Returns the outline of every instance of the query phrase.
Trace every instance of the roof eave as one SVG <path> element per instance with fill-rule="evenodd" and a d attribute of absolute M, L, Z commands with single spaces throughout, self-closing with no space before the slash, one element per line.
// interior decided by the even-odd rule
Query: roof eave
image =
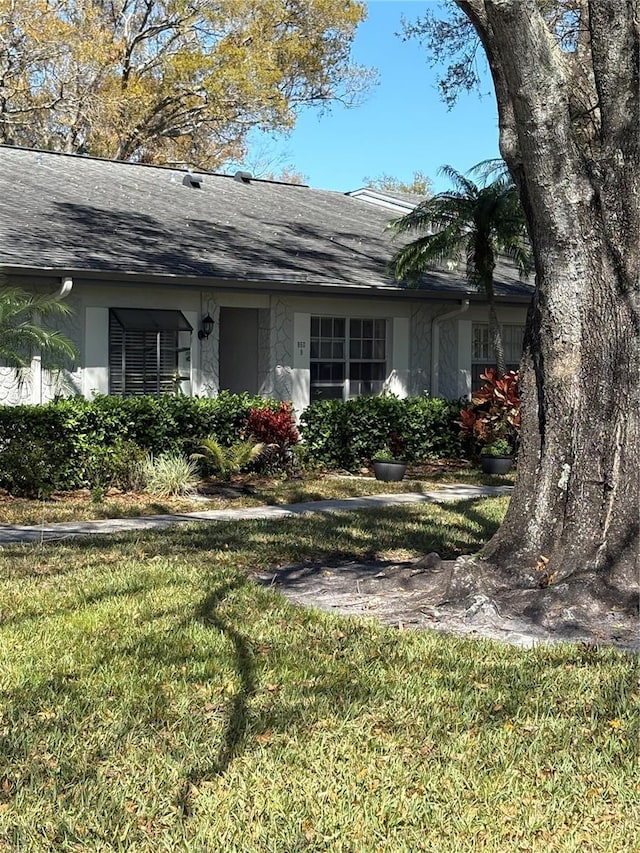
<path fill-rule="evenodd" d="M 313 295 L 328 294 L 347 297 L 365 293 L 372 297 L 434 301 L 452 301 L 469 300 L 475 303 L 485 303 L 482 293 L 470 291 L 402 287 L 397 285 L 355 284 L 342 281 L 312 280 L 307 274 L 298 276 L 285 273 L 278 275 L 241 279 L 222 276 L 210 276 L 146 273 L 65 267 L 40 267 L 0 264 L 1 272 L 12 277 L 54 282 L 69 275 L 78 284 L 108 283 L 114 286 L 123 287 L 133 284 L 153 284 L 165 287 L 170 286 L 193 290 L 208 290 L 213 289 L 229 292 L 242 292 L 263 293 L 284 292 L 301 295 Z M 496 300 L 502 304 L 527 305 L 530 301 L 531 295 L 514 294 L 496 295 Z"/>

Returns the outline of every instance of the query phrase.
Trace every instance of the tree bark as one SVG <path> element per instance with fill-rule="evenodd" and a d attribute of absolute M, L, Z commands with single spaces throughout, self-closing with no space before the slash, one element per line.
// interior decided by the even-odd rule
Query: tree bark
<path fill-rule="evenodd" d="M 486 548 L 485 558 L 503 568 L 513 586 L 551 585 L 574 577 L 604 590 L 610 586 L 631 590 L 637 582 L 639 532 L 640 384 L 640 316 L 638 294 L 640 275 L 640 97 L 638 0 L 594 0 L 583 5 L 582 22 L 588 26 L 592 64 L 584 83 L 594 85 L 598 108 L 598 136 L 586 146 L 573 117 L 567 58 L 556 44 L 534 0 L 456 0 L 474 24 L 487 51 L 499 105 L 501 151 L 520 190 L 534 252 L 537 290 L 529 313 L 521 378 L 522 428 L 517 481 L 505 522 Z"/>

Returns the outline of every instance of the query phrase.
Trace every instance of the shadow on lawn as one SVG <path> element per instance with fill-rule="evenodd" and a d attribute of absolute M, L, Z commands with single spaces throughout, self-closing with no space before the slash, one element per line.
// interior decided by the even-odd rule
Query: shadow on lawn
<path fill-rule="evenodd" d="M 75 570 L 78 560 L 89 561 L 96 571 L 104 563 L 107 568 L 117 554 L 119 560 L 134 559 L 144 561 L 155 557 L 192 558 L 197 554 L 197 564 L 206 569 L 227 563 L 249 572 L 262 572 L 274 564 L 345 560 L 375 560 L 385 552 L 401 549 L 421 554 L 437 551 L 444 560 L 475 551 L 495 533 L 499 522 L 479 509 L 479 499 L 443 505 L 440 509 L 447 514 L 446 519 L 431 511 L 431 506 L 378 508 L 267 520 L 254 520 L 177 525 L 168 529 L 81 536 L 60 542 L 8 545 L 0 550 L 0 572 L 3 577 L 11 578 L 67 574 Z"/>
<path fill-rule="evenodd" d="M 244 739 L 248 720 L 247 703 L 256 690 L 254 661 L 249 640 L 220 616 L 218 610 L 228 595 L 246 585 L 247 581 L 243 577 L 233 581 L 222 584 L 210 591 L 196 610 L 196 618 L 208 626 L 219 630 L 231 643 L 233 647 L 237 673 L 240 681 L 240 686 L 231 703 L 225 732 L 216 761 L 209 771 L 210 775 L 219 775 L 223 773 L 237 754 Z M 191 783 L 197 785 L 197 779 L 191 779 Z"/>
<path fill-rule="evenodd" d="M 260 590 L 257 601 L 250 582 L 239 572 L 235 576 L 211 579 L 178 622 L 181 629 L 195 619 L 228 642 L 238 687 L 225 705 L 224 727 L 214 754 L 206 759 L 185 755 L 183 782 L 177 795 L 173 787 L 162 794 L 178 805 L 182 818 L 189 818 L 201 782 L 222 776 L 233 761 L 256 746 L 253 740 L 270 731 L 304 742 L 321 731 L 330 743 L 339 741 L 342 720 L 362 720 L 362 736 L 382 752 L 396 750 L 396 737 L 406 740 L 407 718 L 413 742 L 433 746 L 424 767 L 454 760 L 461 733 L 472 728 L 500 730 L 517 718 L 523 737 L 533 744 L 548 721 L 557 728 L 559 749 L 584 726 L 592 731 L 610 731 L 609 720 L 619 717 L 622 698 L 632 693 L 638 672 L 630 659 L 612 667 L 612 651 L 583 647 L 522 650 L 508 647 L 478 656 L 477 641 L 441 637 L 416 649 L 407 635 L 389 630 L 377 633 L 357 619 L 333 620 L 303 609 L 287 609 L 271 594 Z M 41 720 L 38 715 L 69 693 L 77 694 L 77 730 L 85 737 L 87 720 L 102 720 L 97 711 L 105 700 L 88 695 L 82 669 L 58 670 L 7 691 L 2 698 L 19 724 L 8 735 L 5 756 L 15 778 L 28 777 L 34 787 L 43 787 L 49 776 L 25 762 L 24 720 L 35 720 L 30 738 L 54 752 L 70 730 L 70 717 Z M 211 654 L 206 648 L 184 650 L 181 630 L 160 631 L 154 644 L 127 641 L 119 650 L 117 624 L 112 635 L 106 636 L 99 653 L 114 657 L 114 644 L 123 666 L 146 674 L 157 671 L 150 658 L 174 665 Z M 145 678 L 147 696 L 141 696 L 130 727 L 140 727 L 142 714 L 151 749 L 170 750 L 155 733 L 175 724 L 175 713 L 157 678 Z M 55 781 L 59 789 L 83 791 L 82 784 L 108 756 L 97 751 L 88 762 L 85 750 L 80 761 L 66 761 Z M 251 708 L 252 699 L 263 690 L 266 671 L 280 689 L 268 692 L 269 705 Z M 236 532 L 248 550 L 264 525 Z M 149 558 L 160 543 L 171 544 L 167 533 L 154 538 L 153 548 L 137 543 Z M 259 651 L 265 629 L 265 615 L 273 628 L 264 652 Z M 191 705 L 183 713 L 186 733 L 190 714 L 202 714 L 201 706 Z M 108 748 L 120 756 L 122 741 L 118 736 Z M 98 548 L 96 541 L 84 540 L 73 545 Z M 502 758 L 496 754 L 496 771 L 503 772 Z M 206 751 L 205 740 L 195 746 L 200 755 Z M 108 659 L 91 662 L 96 670 Z M 249 600 L 242 600 L 243 591 L 251 592 Z M 203 739 L 212 737 L 205 725 Z M 593 669 L 599 677 L 584 677 Z M 197 674 L 203 685 L 209 676 Z M 290 675 L 295 661 L 296 678 Z"/>
<path fill-rule="evenodd" d="M 547 710 L 541 716 L 554 716 L 573 733 L 577 724 L 602 727 L 617 713 L 621 695 L 630 694 L 636 682 L 631 659 L 615 668 L 612 649 L 576 645 L 568 655 L 566 647 L 550 647 L 527 651 L 509 646 L 478 656 L 478 638 L 439 638 L 418 658 L 406 652 L 402 633 L 385 632 L 373 637 L 370 627 L 356 619 L 343 620 L 334 627 L 317 627 L 317 614 L 301 609 L 290 616 L 279 641 L 271 640 L 268 658 L 258 662 L 253 658 L 252 619 L 240 615 L 225 621 L 218 613 L 227 596 L 244 587 L 244 581 L 222 584 L 208 594 L 198 609 L 198 619 L 222 632 L 233 644 L 240 687 L 231 703 L 224 735 L 215 764 L 191 770 L 181 805 L 185 816 L 190 815 L 190 789 L 225 773 L 232 761 L 255 746 L 253 739 L 265 733 L 284 734 L 293 741 L 310 737 L 329 720 L 363 718 L 363 738 L 405 736 L 406 718 L 396 716 L 397 703 L 407 699 L 406 682 L 414 681 L 414 696 L 409 698 L 417 740 L 433 744 L 433 759 L 448 755 L 461 732 L 472 724 L 478 728 L 500 730 L 518 716 L 531 733 L 545 722 L 540 720 L 539 695 L 546 695 Z M 272 693 L 272 704 L 251 712 L 248 702 L 264 688 L 261 669 L 268 668 L 277 682 L 286 682 L 291 673 L 279 674 L 282 662 L 295 660 L 299 671 L 311 677 Z M 586 687 L 583 672 L 601 670 L 595 695 Z M 530 696 L 530 713 L 522 718 L 522 703 Z M 265 600 L 263 614 L 274 606 Z M 450 704 L 442 704 L 443 697 L 453 697 Z M 273 608 L 273 618 L 278 619 L 278 608 Z M 373 735 L 366 726 L 374 726 Z"/>

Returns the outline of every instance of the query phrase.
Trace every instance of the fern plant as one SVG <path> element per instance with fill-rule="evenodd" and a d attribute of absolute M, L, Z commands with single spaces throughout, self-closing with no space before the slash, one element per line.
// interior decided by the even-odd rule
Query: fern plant
<path fill-rule="evenodd" d="M 208 468 L 218 475 L 220 479 L 227 481 L 231 479 L 232 474 L 239 472 L 260 457 L 265 449 L 265 443 L 248 440 L 236 442 L 228 447 L 221 445 L 214 436 L 208 436 L 199 444 L 200 451 L 190 455 L 191 460 L 203 460 Z"/>

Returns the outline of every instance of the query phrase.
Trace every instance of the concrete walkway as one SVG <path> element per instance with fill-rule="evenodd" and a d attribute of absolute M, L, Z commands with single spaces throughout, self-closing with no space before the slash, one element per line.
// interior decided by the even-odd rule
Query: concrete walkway
<path fill-rule="evenodd" d="M 512 486 L 486 486 L 444 485 L 440 489 L 422 493 L 403 493 L 318 501 L 278 506 L 268 505 L 248 508 L 199 511 L 181 514 L 145 516 L 128 518 L 56 523 L 31 526 L 8 525 L 0 524 L 0 545 L 61 540 L 71 537 L 95 534 L 102 535 L 123 532 L 165 529 L 173 525 L 202 521 L 239 521 L 247 519 L 274 519 L 314 513 L 326 513 L 397 506 L 412 503 L 439 503 L 510 494 Z"/>

